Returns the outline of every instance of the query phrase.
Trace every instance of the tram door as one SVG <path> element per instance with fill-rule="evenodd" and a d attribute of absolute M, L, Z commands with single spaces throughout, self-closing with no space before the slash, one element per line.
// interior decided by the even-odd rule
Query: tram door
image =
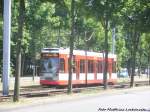
<path fill-rule="evenodd" d="M 111 79 L 112 75 L 112 62 L 109 62 L 108 67 L 109 79 Z"/>
<path fill-rule="evenodd" d="M 74 55 L 73 57 L 73 72 L 72 79 L 74 80 L 78 80 L 79 78 L 79 68 L 78 65 L 79 67 L 79 62 L 75 57 Z M 68 60 L 68 62 L 69 62 L 69 61 Z M 69 65 L 69 64 L 68 63 L 68 65 Z"/>
<path fill-rule="evenodd" d="M 79 80 L 79 60 L 74 60 L 73 63 L 73 74 L 74 80 Z"/>
<path fill-rule="evenodd" d="M 76 80 L 79 80 L 79 60 L 75 60 L 75 70 L 76 76 Z"/>

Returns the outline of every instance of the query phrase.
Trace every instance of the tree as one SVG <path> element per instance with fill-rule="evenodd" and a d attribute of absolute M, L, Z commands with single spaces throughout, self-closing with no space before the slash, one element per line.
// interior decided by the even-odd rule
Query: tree
<path fill-rule="evenodd" d="M 75 0 L 72 0 L 71 3 L 71 31 L 70 42 L 70 46 L 69 61 L 69 65 L 68 70 L 69 72 L 68 76 L 69 74 L 68 83 L 68 93 L 69 95 L 72 91 L 72 78 L 73 64 L 73 55 L 74 43 L 75 33 L 74 29 L 75 31 L 74 27 L 75 23 L 74 10 L 75 4 Z"/>
<path fill-rule="evenodd" d="M 136 66 L 136 58 L 139 44 L 141 35 L 147 30 L 147 26 L 149 26 L 149 24 L 144 24 L 148 22 L 146 21 L 150 21 L 146 18 L 148 18 L 147 11 L 147 6 L 146 2 L 149 2 L 147 1 L 131 0 L 127 2 L 126 1 L 125 7 L 122 11 L 122 12 L 124 19 L 124 27 L 126 34 L 126 46 L 129 51 L 130 54 L 129 61 L 128 61 L 131 66 L 129 71 L 131 71 L 130 77 L 131 75 L 130 87 L 133 87 L 134 85 L 135 68 Z M 146 9 L 146 13 L 144 15 L 143 11 L 144 13 Z M 147 19 L 144 19 L 145 18 Z"/>
<path fill-rule="evenodd" d="M 147 53 L 148 61 L 147 59 L 148 63 L 148 67 L 147 67 L 149 79 L 149 86 L 150 84 L 150 50 L 149 52 L 150 46 L 149 44 L 150 40 L 150 34 L 147 34 L 146 36 L 147 48 Z"/>
<path fill-rule="evenodd" d="M 2 17 L 3 13 L 3 0 L 0 0 L 0 14 Z"/>
<path fill-rule="evenodd" d="M 145 40 L 143 41 L 144 43 L 142 47 L 143 52 L 144 56 L 142 57 L 145 58 L 141 61 L 145 61 L 144 66 L 145 64 L 144 71 L 146 68 L 147 72 L 147 77 L 149 77 L 149 86 L 150 84 L 150 53 L 149 48 L 150 50 L 150 43 L 149 45 L 150 41 L 150 33 L 148 33 L 150 32 L 144 33 L 142 37 L 142 40 Z"/>
<path fill-rule="evenodd" d="M 19 101 L 19 88 L 20 84 L 19 80 L 20 82 L 21 67 L 21 46 L 23 35 L 24 18 L 25 14 L 25 1 L 23 0 L 19 0 L 19 10 L 18 25 L 18 33 L 17 37 L 18 35 L 17 43 L 17 47 L 16 62 L 16 69 L 15 82 L 14 91 L 14 95 L 13 100 L 14 102 Z"/>
<path fill-rule="evenodd" d="M 117 1 L 119 0 L 100 0 L 102 1 L 96 0 L 84 0 L 84 3 L 87 3 L 86 8 L 86 9 L 90 15 L 94 17 L 99 21 L 100 21 L 104 30 L 105 37 L 104 44 L 105 47 L 104 48 L 105 59 L 103 79 L 104 83 L 104 89 L 107 89 L 107 77 L 108 61 L 108 52 L 109 48 L 108 39 L 108 34 L 111 23 L 113 22 L 114 25 L 114 18 L 115 18 L 117 14 L 123 6 L 124 4 L 125 3 L 121 0 Z"/>

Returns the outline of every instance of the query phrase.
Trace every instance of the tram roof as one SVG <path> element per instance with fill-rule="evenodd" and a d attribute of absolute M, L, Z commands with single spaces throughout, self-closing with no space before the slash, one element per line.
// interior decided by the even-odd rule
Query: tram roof
<path fill-rule="evenodd" d="M 103 53 L 96 52 L 92 51 L 80 50 L 73 50 L 73 54 L 76 55 L 85 56 L 85 55 L 89 56 L 102 57 L 103 57 Z M 64 54 L 68 54 L 69 56 L 69 53 L 70 49 L 68 48 L 44 48 L 43 50 L 42 48 L 42 53 L 55 53 Z M 116 58 L 116 55 L 115 54 L 109 53 L 108 56 L 110 58 Z"/>

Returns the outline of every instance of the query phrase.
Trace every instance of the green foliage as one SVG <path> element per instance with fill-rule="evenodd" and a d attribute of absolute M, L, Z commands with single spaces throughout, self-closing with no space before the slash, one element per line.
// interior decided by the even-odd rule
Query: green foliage
<path fill-rule="evenodd" d="M 62 10 L 60 10 L 60 6 L 66 6 L 60 2 L 60 4 L 56 2 L 57 3 L 52 3 L 47 1 L 41 2 L 38 0 L 35 1 L 29 0 L 27 7 L 27 27 L 29 31 L 29 35 L 30 39 L 29 43 L 30 43 L 28 48 L 30 49 L 28 50 L 33 58 L 34 58 L 36 53 L 41 51 L 40 50 L 44 47 L 55 47 L 59 45 L 57 45 L 58 37 L 59 37 L 62 39 L 61 44 L 65 46 L 66 46 L 66 38 L 64 41 L 64 36 L 67 34 L 62 34 L 63 30 L 64 27 L 66 29 L 63 31 L 67 31 L 67 26 L 68 26 L 66 22 L 68 17 L 67 16 L 67 7 L 62 8 Z M 60 29 L 61 31 L 60 34 L 59 33 Z"/>
<path fill-rule="evenodd" d="M 0 14 L 2 17 L 3 13 L 3 0 L 0 0 Z"/>
<path fill-rule="evenodd" d="M 126 68 L 126 62 L 128 59 L 129 54 L 125 44 L 126 44 L 124 34 L 123 36 L 122 30 L 122 26 L 118 26 L 118 29 L 116 41 L 116 50 L 117 58 L 117 62 L 118 66 L 117 64 L 118 70 L 122 68 L 120 67 L 125 68 Z"/>

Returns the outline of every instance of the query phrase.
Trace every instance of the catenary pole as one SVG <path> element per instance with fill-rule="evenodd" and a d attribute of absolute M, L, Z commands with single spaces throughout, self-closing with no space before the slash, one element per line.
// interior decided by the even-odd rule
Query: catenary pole
<path fill-rule="evenodd" d="M 2 75 L 3 81 L 3 94 L 4 96 L 8 96 L 9 92 L 9 82 L 10 66 L 10 41 L 11 25 L 11 0 L 4 0 L 4 19 L 3 34 L 3 77 Z"/>
<path fill-rule="evenodd" d="M 115 43 L 116 33 L 116 29 L 115 26 L 112 30 L 112 54 L 115 54 Z"/>

